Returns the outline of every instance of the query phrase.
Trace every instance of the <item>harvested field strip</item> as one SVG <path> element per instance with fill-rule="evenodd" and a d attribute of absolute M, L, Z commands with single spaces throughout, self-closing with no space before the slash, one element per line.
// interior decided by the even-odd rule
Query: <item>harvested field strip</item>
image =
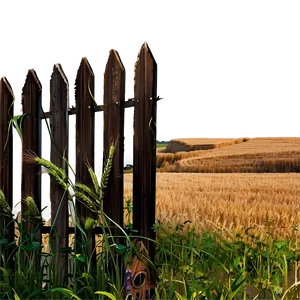
<path fill-rule="evenodd" d="M 157 153 L 157 166 L 161 168 L 160 171 L 171 172 L 299 172 L 300 166 L 300 138 L 254 138 L 246 142 L 225 147 L 202 151 L 198 151 L 171 153 Z"/>
<path fill-rule="evenodd" d="M 181 151 L 188 151 L 205 150 L 219 148 L 227 146 L 230 146 L 234 144 L 238 144 L 244 142 L 248 140 L 248 138 L 240 138 L 236 139 L 228 138 L 183 138 L 179 139 L 174 139 L 170 141 L 166 148 L 166 152 L 175 153 Z"/>
<path fill-rule="evenodd" d="M 255 233 L 264 233 L 268 231 L 282 237 L 295 236 L 297 227 L 300 222 L 300 174 L 205 174 L 157 173 L 157 218 L 164 223 L 178 224 L 190 219 L 198 231 L 207 230 L 215 231 L 219 228 L 225 228 L 235 230 L 243 230 L 253 225 Z M 125 174 L 125 195 L 130 198 L 131 192 L 130 186 L 132 179 L 132 174 Z"/>
<path fill-rule="evenodd" d="M 275 172 L 300 172 L 300 151 L 298 152 L 286 152 L 270 153 L 267 155 L 259 153 L 255 154 L 224 156 L 216 156 L 205 158 L 196 158 L 192 160 L 182 160 L 175 166 L 173 166 L 173 170 L 177 172 L 200 172 L 205 173 L 209 172 L 214 173 L 233 173 L 237 172 L 244 173 L 252 173 Z M 172 166 L 168 168 L 172 172 Z"/>

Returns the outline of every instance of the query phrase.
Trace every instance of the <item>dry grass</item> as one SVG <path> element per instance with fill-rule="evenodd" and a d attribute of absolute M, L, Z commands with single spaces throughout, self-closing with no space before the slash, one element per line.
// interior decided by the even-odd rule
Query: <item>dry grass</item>
<path fill-rule="evenodd" d="M 254 230 L 259 233 L 265 233 L 268 229 L 273 233 L 284 237 L 295 235 L 295 228 L 300 222 L 300 174 L 201 174 L 157 173 L 157 218 L 164 223 L 178 224 L 190 219 L 198 230 L 215 230 L 219 228 L 226 228 L 231 232 L 254 226 Z M 125 196 L 131 197 L 132 174 L 125 174 Z"/>
<path fill-rule="evenodd" d="M 166 153 L 157 153 L 157 165 L 162 172 L 201 172 L 205 173 L 226 172 L 300 172 L 300 138 L 254 138 L 242 143 L 233 144 L 227 147 L 223 147 L 207 150 L 201 150 L 188 152 Z"/>

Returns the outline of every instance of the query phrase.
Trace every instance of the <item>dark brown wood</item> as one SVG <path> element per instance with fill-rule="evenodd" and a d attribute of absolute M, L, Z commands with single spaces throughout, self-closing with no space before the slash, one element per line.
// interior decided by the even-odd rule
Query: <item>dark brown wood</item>
<path fill-rule="evenodd" d="M 76 116 L 76 181 L 84 184 L 92 188 L 93 188 L 93 183 L 88 170 L 88 166 L 94 170 L 94 122 L 95 118 L 94 113 L 94 102 L 93 98 L 94 94 L 94 76 L 93 71 L 87 59 L 83 57 L 78 71 L 75 83 Z M 77 215 L 79 215 L 82 222 L 88 217 L 93 215 L 91 212 L 86 206 L 76 199 L 76 207 Z M 90 246 L 89 252 L 93 251 L 93 246 Z M 93 244 L 95 242 L 93 238 Z"/>
<path fill-rule="evenodd" d="M 138 231 L 140 235 L 148 238 L 155 239 L 155 234 L 152 228 L 155 222 L 156 163 L 156 117 L 157 79 L 157 66 L 154 58 L 147 44 L 145 42 L 141 47 L 135 67 L 135 75 L 134 94 L 135 100 L 134 123 L 134 154 L 133 177 L 133 222 L 134 228 Z M 154 255 L 154 244 L 145 239 L 144 243 L 149 252 L 151 259 Z"/>
<path fill-rule="evenodd" d="M 35 71 L 31 68 L 28 72 L 25 84 L 23 88 L 22 96 L 23 114 L 24 116 L 22 125 L 22 130 L 23 136 L 22 140 L 23 156 L 28 151 L 34 152 L 37 156 L 41 156 L 41 124 L 40 117 L 41 105 L 42 87 Z M 22 191 L 21 195 L 22 199 L 22 212 L 26 211 L 26 204 L 24 200 L 29 196 L 33 197 L 40 212 L 41 210 L 41 170 L 40 166 L 30 163 L 30 164 L 23 160 L 22 167 Z"/>
<path fill-rule="evenodd" d="M 41 158 L 41 122 L 40 117 L 41 105 L 42 87 L 35 71 L 31 68 L 28 72 L 22 92 L 23 120 L 22 125 L 22 148 L 23 154 L 21 188 L 21 203 L 22 223 L 23 234 L 34 234 L 35 241 L 41 242 L 41 230 L 42 224 L 41 215 L 39 218 L 33 217 L 24 217 L 27 213 L 27 205 L 25 199 L 29 196 L 33 198 L 36 204 L 39 213 L 41 213 L 41 167 L 33 161 L 25 160 L 24 157 L 29 152 L 33 153 Z M 36 265 L 40 263 L 40 254 L 37 254 L 35 260 Z M 25 254 L 24 255 L 24 260 L 28 260 Z"/>
<path fill-rule="evenodd" d="M 111 144 L 115 146 L 115 152 L 111 171 L 107 187 L 104 192 L 103 208 L 105 213 L 119 225 L 123 227 L 123 179 L 124 157 L 124 113 L 125 91 L 125 69 L 119 56 L 117 51 L 111 49 L 109 56 L 104 75 L 104 122 L 103 143 L 104 147 L 103 156 L 103 169 L 105 166 L 106 159 L 108 156 Z"/>
<path fill-rule="evenodd" d="M 11 209 L 13 209 L 13 148 L 12 129 L 12 125 L 10 126 L 11 119 L 13 116 L 13 109 L 14 95 L 11 87 L 7 79 L 4 76 L 0 81 L 0 188 L 5 195 L 6 201 Z M 7 216 L 0 216 L 0 228 L 7 228 L 6 232 L 3 231 L 4 235 L 3 238 L 7 239 L 9 243 L 14 241 L 14 225 L 12 221 L 11 223 L 12 217 L 8 213 Z M 0 248 L 0 252 L 10 267 L 14 264 L 12 259 L 9 260 L 7 259 L 11 253 L 11 249 L 5 251 L 3 253 Z M 4 212 L 0 204 L 0 213 Z M 0 259 L 0 267 L 2 267 L 2 259 Z M 3 276 L 0 273 L 0 282 Z"/>
<path fill-rule="evenodd" d="M 58 167 L 64 169 L 68 176 L 68 167 L 66 162 L 68 159 L 68 143 L 69 121 L 68 113 L 69 101 L 69 86 L 68 81 L 60 64 L 56 64 L 54 67 L 50 82 L 50 111 L 51 115 L 50 120 L 51 135 L 52 135 L 50 160 Z M 59 284 L 63 284 L 67 279 L 68 271 L 68 257 L 66 252 L 59 252 L 59 249 L 68 248 L 68 222 L 69 218 L 68 207 L 68 191 L 65 190 L 51 177 L 50 188 L 51 210 L 51 222 L 53 229 L 51 233 L 52 245 L 55 255 L 56 253 L 55 259 L 52 260 L 54 268 L 59 268 Z"/>
<path fill-rule="evenodd" d="M 77 75 L 75 86 L 76 112 L 76 180 L 93 188 L 93 185 L 87 166 L 94 168 L 94 102 L 88 88 L 89 87 L 92 94 L 94 95 L 94 75 L 91 67 L 87 59 L 83 57 Z M 89 215 L 88 210 L 85 206 L 78 202 L 76 204 L 77 212 L 82 218 L 86 218 Z"/>

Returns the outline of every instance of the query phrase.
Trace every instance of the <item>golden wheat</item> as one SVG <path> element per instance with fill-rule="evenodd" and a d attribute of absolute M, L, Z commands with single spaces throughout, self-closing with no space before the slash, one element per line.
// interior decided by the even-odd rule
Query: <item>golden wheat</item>
<path fill-rule="evenodd" d="M 204 173 L 225 172 L 300 172 L 300 138 L 253 138 L 246 142 L 230 145 L 232 146 L 218 148 L 207 150 L 201 150 L 188 152 L 166 153 L 157 153 L 157 166 L 160 167 L 159 171 L 172 172 L 200 172 Z"/>
<path fill-rule="evenodd" d="M 258 234 L 268 230 L 277 235 L 286 237 L 296 234 L 297 227 L 300 222 L 300 174 L 291 173 L 287 174 L 205 174 L 180 173 L 157 173 L 157 218 L 164 223 L 175 224 L 190 220 L 198 230 L 215 230 L 219 228 L 226 228 L 231 230 L 244 229 L 253 226 Z M 131 197 L 132 174 L 125 174 L 125 197 Z"/>

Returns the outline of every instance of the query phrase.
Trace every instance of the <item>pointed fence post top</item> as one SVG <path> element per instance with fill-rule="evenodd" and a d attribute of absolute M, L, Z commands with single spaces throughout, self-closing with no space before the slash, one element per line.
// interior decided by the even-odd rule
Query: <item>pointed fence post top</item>
<path fill-rule="evenodd" d="M 28 87 L 28 85 L 32 85 L 33 84 L 39 89 L 43 88 L 34 69 L 29 69 L 26 78 L 25 83 L 22 90 L 22 94 L 24 94 L 26 87 Z"/>
<path fill-rule="evenodd" d="M 15 98 L 15 97 L 11 86 L 6 77 L 2 77 L 0 81 L 0 83 L 3 87 L 3 84 L 9 92 L 13 98 L 14 100 Z"/>
<path fill-rule="evenodd" d="M 154 62 L 156 65 L 156 62 L 152 53 L 147 42 L 143 42 L 145 43 L 142 45 L 140 50 L 138 56 L 136 64 L 137 64 L 140 59 L 142 55 L 148 55 Z"/>
<path fill-rule="evenodd" d="M 65 74 L 61 65 L 61 64 L 58 63 L 54 65 L 53 70 L 51 77 L 50 83 L 54 78 L 54 76 L 55 76 L 59 75 L 63 81 L 67 84 L 68 84 L 68 80 Z"/>
<path fill-rule="evenodd" d="M 109 63 L 110 61 L 114 61 L 116 65 L 117 62 L 118 66 L 122 69 L 120 70 L 125 70 L 125 68 L 117 51 L 113 49 L 111 49 L 109 53 L 108 61 L 107 62 L 105 72 L 106 73 L 108 66 L 109 68 Z"/>
<path fill-rule="evenodd" d="M 78 78 L 78 76 L 83 70 L 88 71 L 93 77 L 94 75 L 94 73 L 90 64 L 89 63 L 88 59 L 85 57 L 83 57 L 81 61 L 80 65 L 78 69 L 77 76 Z"/>

